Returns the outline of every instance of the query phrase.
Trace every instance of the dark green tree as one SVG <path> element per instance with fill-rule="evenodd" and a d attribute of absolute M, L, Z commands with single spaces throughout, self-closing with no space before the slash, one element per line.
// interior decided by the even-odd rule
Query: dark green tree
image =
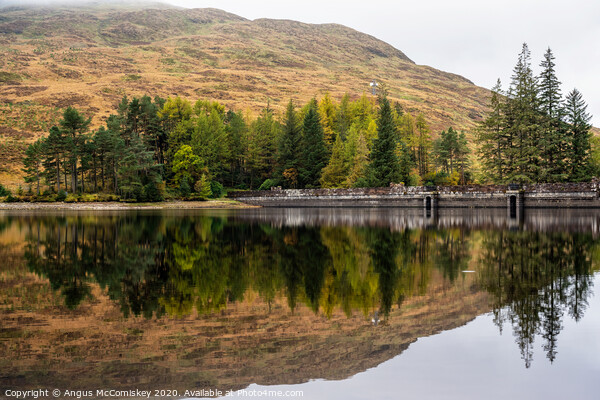
<path fill-rule="evenodd" d="M 379 114 L 377 122 L 377 137 L 374 141 L 370 159 L 369 170 L 368 174 L 372 186 L 383 187 L 387 187 L 392 182 L 397 181 L 399 168 L 396 152 L 396 136 L 395 125 L 389 101 L 385 96 L 380 99 L 380 105 Z"/>
<path fill-rule="evenodd" d="M 541 162 L 539 145 L 541 136 L 540 125 L 541 121 L 539 110 L 538 87 L 537 79 L 532 73 L 530 52 L 528 46 L 524 43 L 516 65 L 514 69 L 508 96 L 507 108 L 508 132 L 512 138 L 512 142 L 508 149 L 510 162 L 506 179 L 510 181 L 523 182 L 534 182 L 539 181 L 541 173 Z"/>
<path fill-rule="evenodd" d="M 507 135 L 506 124 L 504 95 L 502 91 L 500 79 L 498 79 L 497 83 L 492 89 L 492 95 L 490 101 L 490 110 L 486 117 L 479 126 L 477 132 L 477 140 L 481 162 L 487 175 L 495 182 L 503 182 L 510 161 L 507 154 L 508 147 L 512 145 L 511 136 Z"/>
<path fill-rule="evenodd" d="M 50 129 L 49 134 L 44 143 L 43 152 L 45 156 L 43 162 L 46 180 L 49 185 L 56 184 L 56 188 L 57 194 L 61 189 L 61 172 L 63 171 L 67 152 L 66 145 L 67 140 L 60 128 L 55 126 Z"/>
<path fill-rule="evenodd" d="M 569 176 L 572 181 L 585 181 L 590 179 L 590 139 L 591 135 L 590 130 L 591 126 L 589 123 L 591 119 L 591 115 L 587 111 L 587 106 L 581 94 L 576 88 L 567 95 L 565 102 L 565 107 L 566 121 L 569 125 L 568 132 L 570 155 Z"/>
<path fill-rule="evenodd" d="M 71 172 L 71 190 L 74 194 L 77 190 L 78 182 L 78 162 L 84 140 L 82 136 L 88 129 L 91 122 L 91 118 L 87 119 L 74 108 L 73 107 L 69 107 L 64 111 L 62 120 L 60 122 L 61 129 L 70 140 L 67 142 L 69 159 L 68 159 Z"/>
<path fill-rule="evenodd" d="M 320 117 L 317 108 L 317 101 L 313 99 L 304 118 L 303 125 L 303 130 L 301 160 L 299 171 L 299 181 L 303 187 L 318 187 L 322 171 L 327 162 L 327 151 L 323 135 L 323 130 L 320 121 Z"/>
<path fill-rule="evenodd" d="M 565 125 L 562 121 L 563 113 L 561 102 L 562 94 L 561 96 L 560 83 L 556 76 L 555 69 L 554 56 L 550 48 L 548 48 L 541 63 L 542 71 L 538 79 L 539 83 L 539 106 L 542 114 L 540 128 L 541 132 L 539 146 L 541 149 L 540 180 L 551 182 L 566 181 L 566 165 L 567 159 L 565 156 L 567 148 L 567 141 Z"/>
<path fill-rule="evenodd" d="M 41 138 L 29 145 L 26 151 L 23 163 L 24 168 L 22 170 L 25 174 L 25 181 L 30 184 L 35 183 L 37 195 L 40 195 L 40 182 L 43 170 L 42 169 L 42 161 L 44 152 L 45 140 Z"/>
<path fill-rule="evenodd" d="M 294 187 L 298 184 L 285 177 L 290 177 L 297 176 L 300 163 L 302 131 L 293 102 L 290 100 L 287 106 L 278 147 L 277 158 L 278 170 L 277 168 L 276 176 L 281 182 L 285 182 L 286 187 Z"/>

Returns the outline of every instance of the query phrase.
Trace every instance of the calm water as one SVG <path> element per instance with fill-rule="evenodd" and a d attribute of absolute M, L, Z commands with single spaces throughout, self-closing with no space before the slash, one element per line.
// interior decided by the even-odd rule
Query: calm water
<path fill-rule="evenodd" d="M 205 397 L 204 393 L 234 391 L 235 397 L 330 399 L 469 398 L 598 398 L 600 365 L 600 301 L 593 291 L 600 283 L 600 214 L 593 211 L 528 211 L 512 219 L 503 211 L 444 211 L 430 217 L 419 211 L 380 209 L 261 209 L 228 211 L 96 212 L 5 212 L 0 215 L 0 395 L 8 398 L 6 390 L 58 389 L 62 398 L 96 398 L 99 390 L 147 390 L 162 397 Z"/>

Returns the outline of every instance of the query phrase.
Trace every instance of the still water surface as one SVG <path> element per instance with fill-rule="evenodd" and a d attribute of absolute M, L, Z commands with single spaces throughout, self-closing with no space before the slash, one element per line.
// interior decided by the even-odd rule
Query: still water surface
<path fill-rule="evenodd" d="M 417 211 L 382 209 L 263 209 L 255 210 L 92 212 L 15 212 L 0 214 L 0 389 L 46 388 L 63 390 L 129 389 L 164 390 L 183 398 L 186 390 L 301 390 L 308 399 L 390 398 L 597 398 L 600 367 L 600 303 L 593 289 L 600 284 L 600 214 L 593 211 L 529 211 L 513 220 L 503 211 L 444 211 L 429 217 Z"/>

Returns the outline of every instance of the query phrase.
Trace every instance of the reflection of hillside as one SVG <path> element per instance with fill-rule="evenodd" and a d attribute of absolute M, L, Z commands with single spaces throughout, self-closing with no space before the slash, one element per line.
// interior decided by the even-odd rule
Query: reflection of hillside
<path fill-rule="evenodd" d="M 483 312 L 493 310 L 500 327 L 505 320 L 510 324 L 527 365 L 532 361 L 531 346 L 535 337 L 541 335 L 547 357 L 554 360 L 563 318 L 581 318 L 591 291 L 590 274 L 598 269 L 599 244 L 593 233 L 570 232 L 554 232 L 552 225 L 562 217 L 545 219 L 553 222 L 540 231 L 475 228 L 503 221 L 498 212 L 439 214 L 438 223 L 446 222 L 445 228 L 409 229 L 391 225 L 395 217 L 417 225 L 421 217 L 391 210 L 294 210 L 248 210 L 229 216 L 137 213 L 31 216 L 5 222 L 5 232 L 21 232 L 21 242 L 0 247 L 0 256 L 12 263 L 0 267 L 0 385 L 23 388 L 36 386 L 137 388 L 142 385 L 158 388 L 240 388 L 251 383 L 272 384 L 298 383 L 311 379 L 344 379 L 400 354 L 409 344 L 421 337 L 460 326 Z M 382 321 L 375 327 L 371 321 L 377 311 Z M 531 220 L 545 221 L 542 213 Z"/>
<path fill-rule="evenodd" d="M 450 286 L 437 272 L 433 274 L 426 294 L 405 300 L 400 310 L 395 306 L 384 323 L 374 326 L 359 313 L 349 316 L 338 310 L 327 318 L 301 305 L 291 315 L 285 296 L 277 295 L 269 305 L 255 293 L 247 293 L 246 300 L 232 304 L 215 316 L 192 315 L 175 319 L 164 317 L 159 319 L 123 318 L 118 307 L 104 295 L 97 285 L 92 285 L 91 292 L 95 300 L 71 311 L 53 306 L 52 302 L 60 299 L 48 293 L 47 304 L 38 303 L 39 310 L 20 310 L 10 313 L 1 313 L 3 338 L 10 337 L 12 351 L 0 346 L 5 368 L 0 376 L 0 385 L 4 387 L 36 387 L 82 388 L 108 386 L 122 389 L 142 386 L 155 388 L 172 387 L 183 390 L 189 387 L 213 387 L 237 389 L 254 382 L 264 384 L 300 383 L 312 379 L 343 379 L 377 365 L 399 354 L 418 338 L 459 326 L 487 310 L 486 294 L 474 291 L 471 284 L 462 281 Z"/>

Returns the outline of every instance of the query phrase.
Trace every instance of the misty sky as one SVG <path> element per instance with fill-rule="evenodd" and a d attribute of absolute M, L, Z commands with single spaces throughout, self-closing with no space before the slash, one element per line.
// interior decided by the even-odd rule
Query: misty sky
<path fill-rule="evenodd" d="M 600 123 L 600 2 L 591 0 L 510 0 L 493 2 L 478 0 L 422 0 L 409 2 L 374 0 L 369 1 L 311 0 L 294 1 L 274 0 L 168 0 L 164 2 L 185 7 L 215 7 L 250 19 L 265 18 L 291 19 L 312 23 L 339 23 L 372 35 L 389 43 L 402 51 L 415 62 L 462 75 L 481 86 L 491 88 L 498 77 L 507 86 L 523 42 L 528 42 L 535 72 L 539 71 L 539 64 L 547 47 L 551 47 L 556 57 L 557 73 L 564 94 L 576 87 L 583 95 L 597 127 Z M 19 4 L 24 1 L 10 0 Z M 5 5 L 9 0 L 0 0 Z"/>

